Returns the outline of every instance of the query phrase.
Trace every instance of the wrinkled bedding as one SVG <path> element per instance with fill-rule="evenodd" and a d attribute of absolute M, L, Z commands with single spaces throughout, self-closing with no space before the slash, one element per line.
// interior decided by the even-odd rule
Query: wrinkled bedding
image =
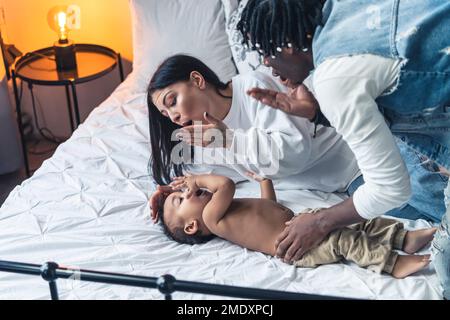
<path fill-rule="evenodd" d="M 148 200 L 155 187 L 148 172 L 148 163 L 150 156 L 147 111 L 144 93 L 134 92 L 131 77 L 115 91 L 115 93 L 95 110 L 67 142 L 59 146 L 55 154 L 29 179 L 14 189 L 0 210 L 0 259 L 39 264 L 49 261 L 55 261 L 62 265 L 102 271 L 154 277 L 169 273 L 182 280 L 242 286 L 367 299 L 441 299 L 441 293 L 432 263 L 426 270 L 402 280 L 397 280 L 387 275 L 379 275 L 350 263 L 344 263 L 322 266 L 315 269 L 298 269 L 266 255 L 250 251 L 218 238 L 206 244 L 195 246 L 180 245 L 167 239 L 159 226 L 151 222 Z M 155 290 L 64 280 L 58 280 L 61 299 L 162 299 L 161 293 Z M 40 278 L 0 272 L 0 299 L 49 299 L 48 284 Z M 297 190 L 284 190 L 277 193 L 280 201 L 297 213 L 304 208 L 332 205 L 341 199 L 339 195 Z M 259 197 L 259 186 L 255 183 L 247 182 L 238 185 L 237 193 L 238 197 Z M 175 292 L 174 299 L 223 299 L 221 297 Z M 410 229 L 430 226 L 424 221 L 404 221 Z"/>

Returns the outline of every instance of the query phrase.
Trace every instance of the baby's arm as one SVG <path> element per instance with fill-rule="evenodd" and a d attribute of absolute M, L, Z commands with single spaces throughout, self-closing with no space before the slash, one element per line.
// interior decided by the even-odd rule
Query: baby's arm
<path fill-rule="evenodd" d="M 277 202 L 276 194 L 273 185 L 272 180 L 268 179 L 265 179 L 260 182 L 261 194 L 261 198 L 264 199 L 269 199 L 275 202 Z"/>
<path fill-rule="evenodd" d="M 174 183 L 179 186 L 184 186 L 188 188 L 188 197 L 200 188 L 204 188 L 209 190 L 213 194 L 211 199 L 205 207 L 202 214 L 206 226 L 214 233 L 219 223 L 224 216 L 230 206 L 234 196 L 235 190 L 235 185 L 233 181 L 227 177 L 209 174 L 205 175 L 195 175 L 178 178 L 177 181 L 184 181 L 184 183 Z"/>
<path fill-rule="evenodd" d="M 276 194 L 273 185 L 272 180 L 265 178 L 262 177 L 252 172 L 247 172 L 247 176 L 259 182 L 260 183 L 261 197 L 263 199 L 268 199 L 277 202 Z"/>

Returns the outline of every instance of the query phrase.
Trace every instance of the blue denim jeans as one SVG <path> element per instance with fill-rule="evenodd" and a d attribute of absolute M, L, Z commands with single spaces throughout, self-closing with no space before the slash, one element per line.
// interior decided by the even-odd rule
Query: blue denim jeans
<path fill-rule="evenodd" d="M 450 300 L 450 228 L 449 230 L 450 222 L 450 182 L 445 191 L 446 203 L 447 207 L 447 211 L 443 218 L 438 230 L 435 235 L 432 245 L 433 260 L 434 266 L 442 287 L 443 291 L 443 297 L 448 300 Z"/>
<path fill-rule="evenodd" d="M 403 159 L 405 162 L 410 176 L 412 188 L 412 196 L 406 205 L 392 210 L 384 214 L 391 216 L 413 220 L 424 219 L 432 222 L 439 223 L 442 219 L 446 210 L 444 199 L 444 192 L 449 178 L 438 172 L 439 169 L 435 163 L 425 158 L 419 153 L 413 150 L 404 143 L 401 139 L 395 138 Z M 353 195 L 357 188 L 365 182 L 361 175 L 350 186 L 347 191 L 349 196 Z"/>

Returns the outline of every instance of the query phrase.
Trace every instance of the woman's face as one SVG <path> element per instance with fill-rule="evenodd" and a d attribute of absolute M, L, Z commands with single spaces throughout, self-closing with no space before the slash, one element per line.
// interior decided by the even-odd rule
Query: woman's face
<path fill-rule="evenodd" d="M 190 80 L 185 82 L 179 82 L 162 89 L 155 91 L 152 95 L 152 100 L 155 105 L 163 116 L 170 118 L 171 121 L 176 124 L 183 127 L 190 125 L 195 121 L 204 121 L 203 113 L 208 111 L 208 97 L 205 90 L 204 78 L 199 79 L 194 77 Z"/>

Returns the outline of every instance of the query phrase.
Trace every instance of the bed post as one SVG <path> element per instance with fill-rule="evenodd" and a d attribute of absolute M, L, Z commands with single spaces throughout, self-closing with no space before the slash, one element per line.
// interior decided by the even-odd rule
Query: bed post
<path fill-rule="evenodd" d="M 57 277 L 56 272 L 56 271 L 59 267 L 57 263 L 52 262 L 48 262 L 44 264 L 43 264 L 40 269 L 42 278 L 48 282 L 49 284 L 50 291 L 52 300 L 59 300 L 58 292 L 56 282 Z"/>
<path fill-rule="evenodd" d="M 172 275 L 163 275 L 157 279 L 157 287 L 160 292 L 165 295 L 165 300 L 172 300 L 172 295 L 175 290 L 174 288 L 174 284 L 176 280 Z"/>

